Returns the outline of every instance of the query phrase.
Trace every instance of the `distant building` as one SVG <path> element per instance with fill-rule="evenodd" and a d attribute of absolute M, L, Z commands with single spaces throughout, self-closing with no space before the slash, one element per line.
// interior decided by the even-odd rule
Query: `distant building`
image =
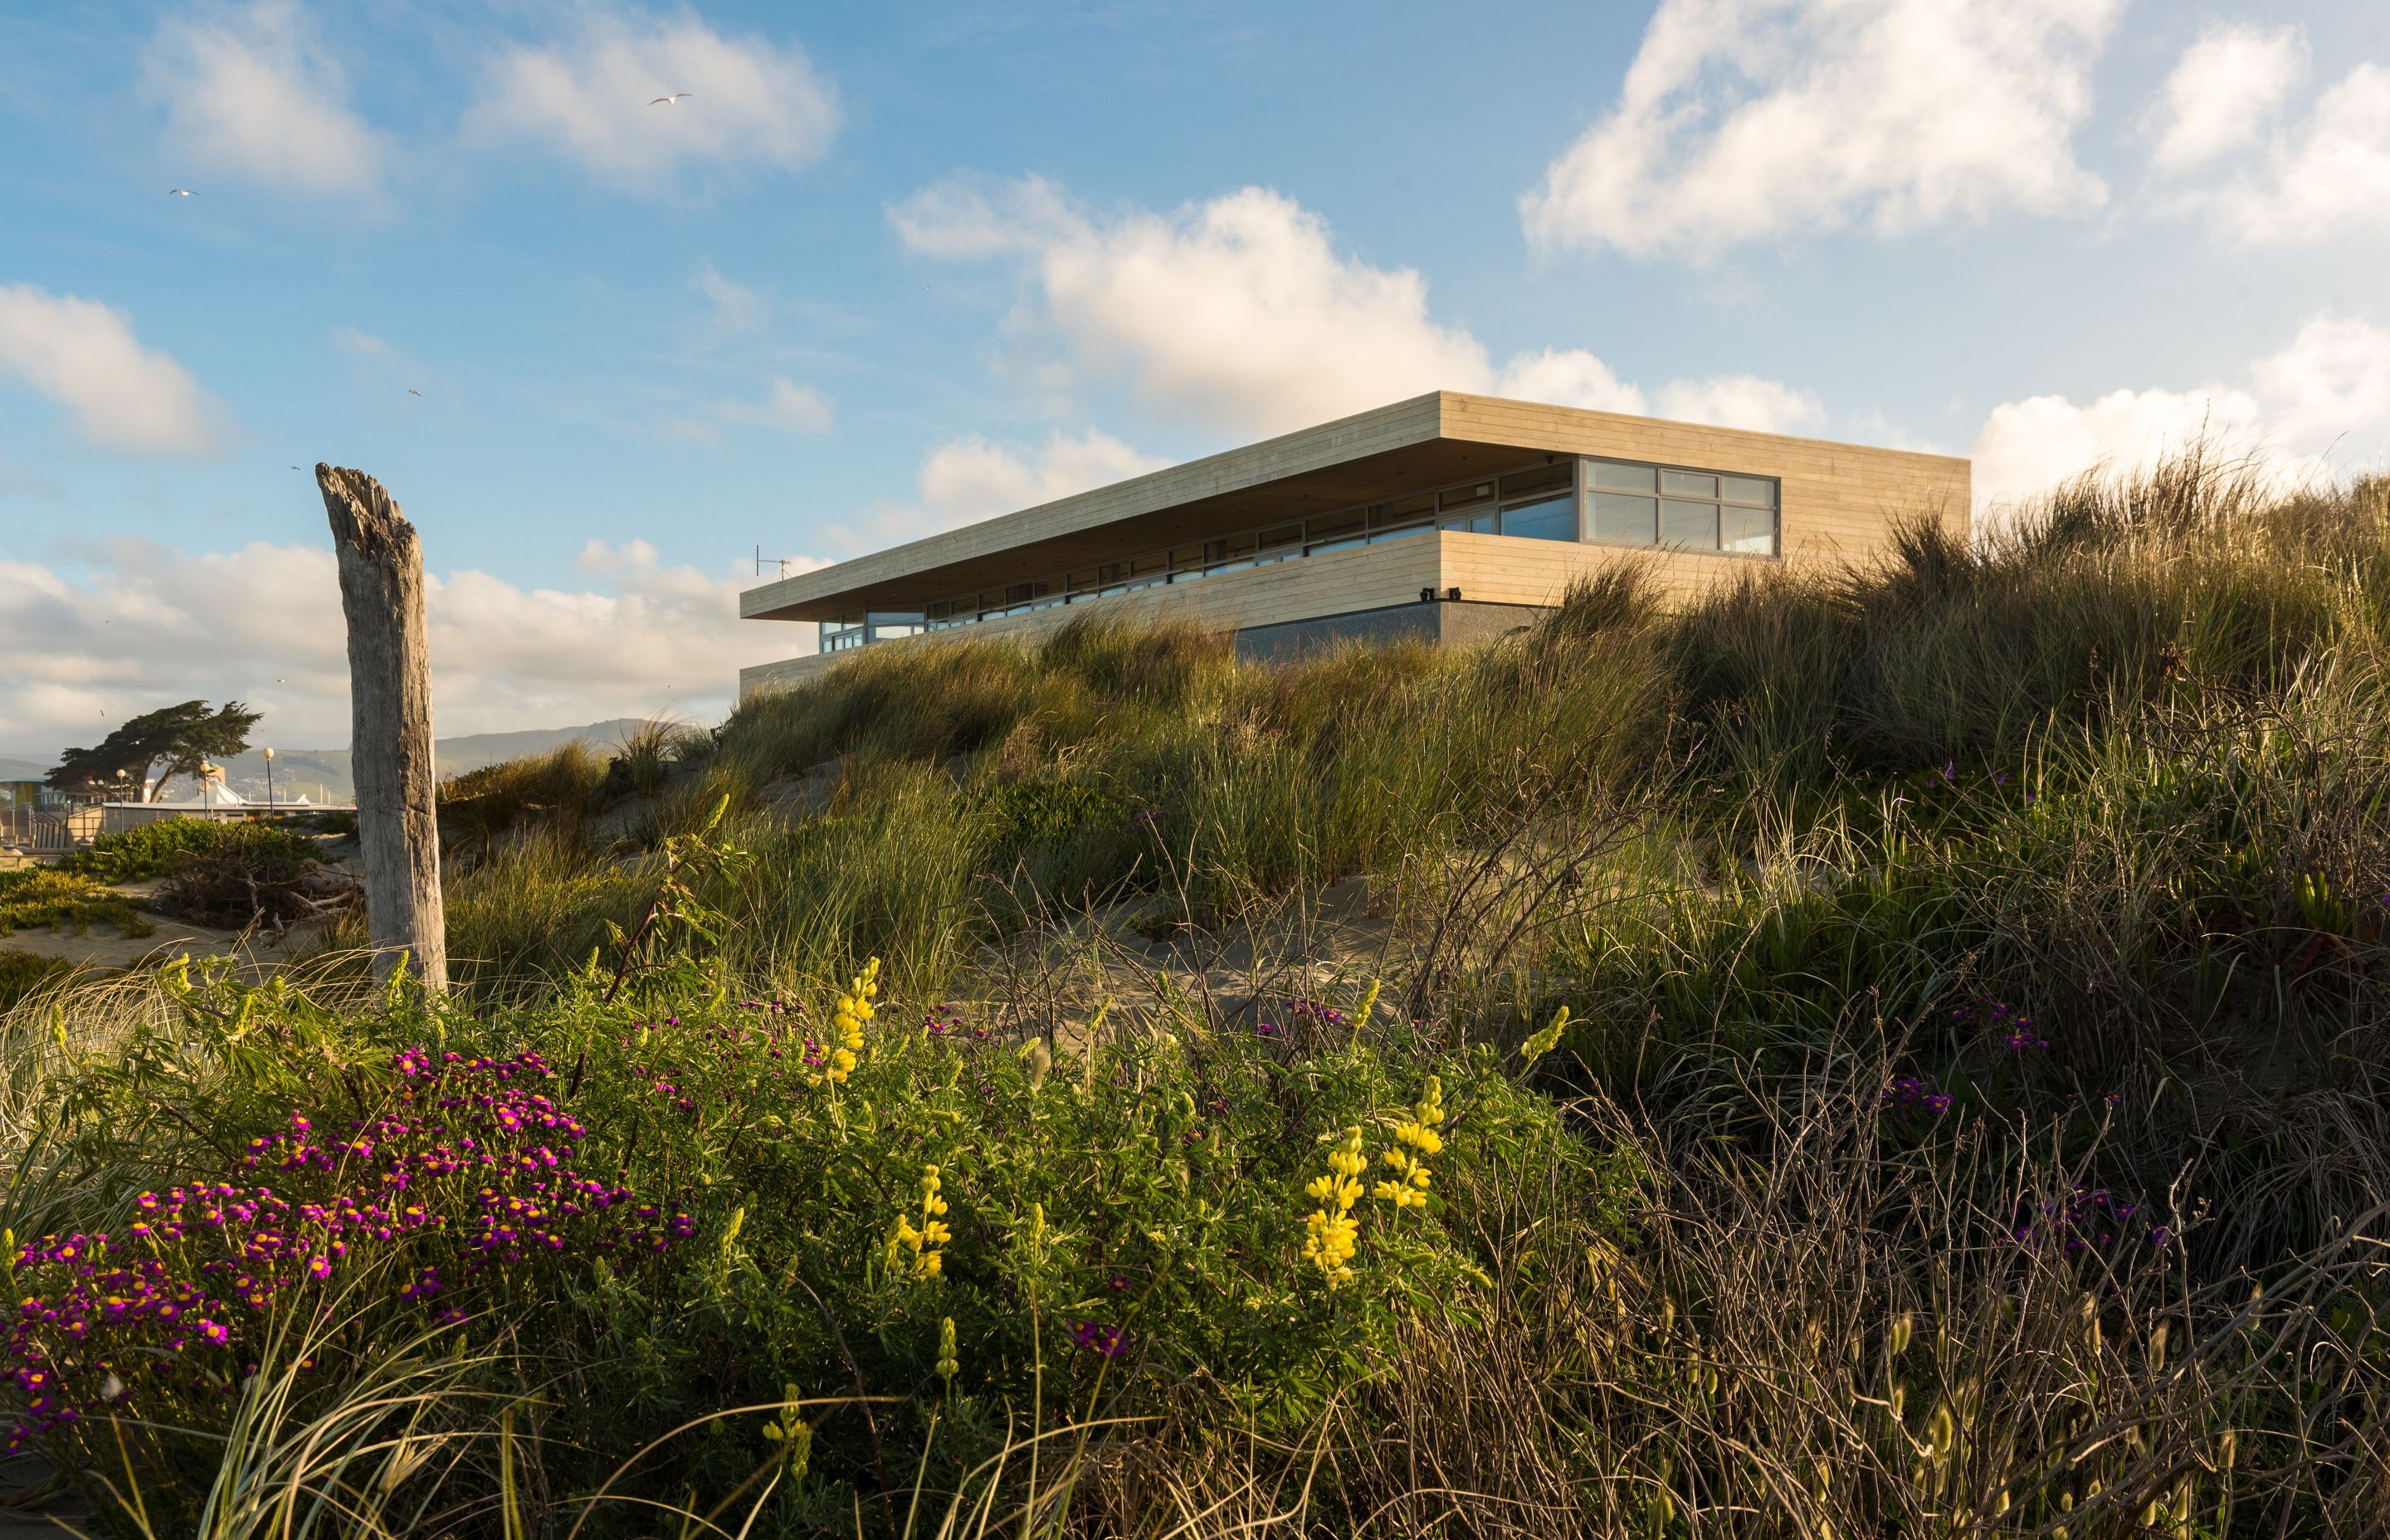
<path fill-rule="evenodd" d="M 741 595 L 742 617 L 817 624 L 817 653 L 741 671 L 741 698 L 807 680 L 861 648 L 945 634 L 1021 635 L 1056 626 L 1092 605 L 1124 615 L 1168 615 L 1233 628 L 1249 656 L 1285 655 L 1343 638 L 1483 639 L 1521 626 L 1557 603 L 1572 582 L 1625 558 L 1647 561 L 1662 583 L 1680 595 L 1752 571 L 1752 563 L 1862 558 L 1883 546 L 1899 520 L 1936 520 L 1963 538 L 1970 520 L 1970 464 L 1963 459 L 1438 391 L 762 585 Z"/>

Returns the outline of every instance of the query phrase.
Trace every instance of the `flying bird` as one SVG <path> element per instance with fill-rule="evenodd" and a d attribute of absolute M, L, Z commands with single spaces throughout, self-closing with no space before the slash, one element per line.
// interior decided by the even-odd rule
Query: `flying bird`
<path fill-rule="evenodd" d="M 407 393 L 413 396 L 420 397 L 422 393 L 419 390 L 409 388 Z"/>
<path fill-rule="evenodd" d="M 679 92 L 653 99 L 647 105 L 674 105 L 694 94 L 687 92 Z"/>
<path fill-rule="evenodd" d="M 187 198 L 194 195 L 190 189 L 180 187 L 169 188 L 168 196 Z"/>

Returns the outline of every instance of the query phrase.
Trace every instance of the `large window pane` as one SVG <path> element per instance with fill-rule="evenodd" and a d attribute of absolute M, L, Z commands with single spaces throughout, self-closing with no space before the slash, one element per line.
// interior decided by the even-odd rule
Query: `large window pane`
<path fill-rule="evenodd" d="M 1572 466 L 1564 462 L 1503 476 L 1500 481 L 1500 494 L 1506 505 L 1521 501 L 1539 502 L 1555 494 L 1569 491 L 1573 486 Z"/>
<path fill-rule="evenodd" d="M 1433 523 L 1435 512 L 1436 500 L 1434 493 L 1427 493 L 1396 499 L 1382 506 L 1381 527 Z"/>
<path fill-rule="evenodd" d="M 1721 548 L 1729 551 L 1773 556 L 1776 552 L 1776 519 L 1772 510 L 1729 506 L 1721 507 Z"/>
<path fill-rule="evenodd" d="M 1659 541 L 1661 545 L 1693 550 L 1714 550 L 1717 548 L 1718 509 L 1715 504 L 1669 499 L 1661 503 Z"/>
<path fill-rule="evenodd" d="M 1439 510 L 1441 515 L 1448 516 L 1458 510 L 1471 509 L 1494 501 L 1495 484 L 1491 480 L 1448 490 L 1440 494 Z"/>
<path fill-rule="evenodd" d="M 1652 467 L 1607 461 L 1594 460 L 1587 462 L 1591 486 L 1600 491 L 1653 493 L 1656 489 L 1656 472 Z"/>
<path fill-rule="evenodd" d="M 1718 495 L 1718 478 L 1715 476 L 1677 470 L 1664 470 L 1661 476 L 1663 493 L 1694 497 L 1714 498 Z"/>
<path fill-rule="evenodd" d="M 1500 533 L 1506 536 L 1574 542 L 1577 537 L 1576 502 L 1574 496 L 1564 492 L 1562 495 L 1506 508 L 1501 515 Z"/>
<path fill-rule="evenodd" d="M 1597 492 L 1592 498 L 1592 536 L 1595 540 L 1649 545 L 1654 541 L 1657 503 L 1655 499 Z"/>
<path fill-rule="evenodd" d="M 1307 520 L 1306 540 L 1315 545 L 1322 542 L 1336 541 L 1360 534 L 1368 525 L 1364 510 L 1356 509 L 1317 517 Z"/>
<path fill-rule="evenodd" d="M 1726 501 L 1768 507 L 1775 506 L 1775 481 L 1764 479 L 1727 476 L 1722 478 L 1722 495 Z"/>

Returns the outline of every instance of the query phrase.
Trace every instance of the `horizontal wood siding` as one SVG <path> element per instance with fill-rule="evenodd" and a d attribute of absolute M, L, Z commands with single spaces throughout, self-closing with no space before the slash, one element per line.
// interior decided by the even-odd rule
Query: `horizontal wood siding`
<path fill-rule="evenodd" d="M 1694 468 L 1774 477 L 1780 481 L 1782 548 L 1785 558 L 1862 560 L 1884 545 L 1896 520 L 1934 518 L 1963 541 L 1970 531 L 1971 466 L 1958 458 L 1446 392 L 1444 401 L 1443 436 L 1474 442 L 1664 463 Z"/>

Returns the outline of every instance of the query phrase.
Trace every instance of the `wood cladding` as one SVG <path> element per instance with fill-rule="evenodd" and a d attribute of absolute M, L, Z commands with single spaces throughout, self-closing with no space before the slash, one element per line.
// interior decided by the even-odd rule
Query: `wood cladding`
<path fill-rule="evenodd" d="M 1899 520 L 1935 519 L 1961 540 L 1970 533 L 1971 465 L 1960 458 L 1439 391 L 749 590 L 740 597 L 743 617 L 811 620 L 858 608 L 914 608 L 958 592 L 1394 494 L 1407 488 L 1533 464 L 1545 456 L 1596 456 L 1774 478 L 1779 481 L 1781 560 L 1861 562 L 1886 545 Z M 1437 533 L 996 620 L 874 647 L 932 645 L 950 636 L 1028 636 L 1086 613 L 1176 616 L 1233 629 L 1418 601 L 1420 589 L 1461 587 L 1466 599 L 1551 605 L 1573 579 L 1619 561 L 1641 562 L 1677 595 L 1772 565 L 1772 558 Z M 852 653 L 789 660 L 741 671 L 740 695 L 796 684 Z"/>

